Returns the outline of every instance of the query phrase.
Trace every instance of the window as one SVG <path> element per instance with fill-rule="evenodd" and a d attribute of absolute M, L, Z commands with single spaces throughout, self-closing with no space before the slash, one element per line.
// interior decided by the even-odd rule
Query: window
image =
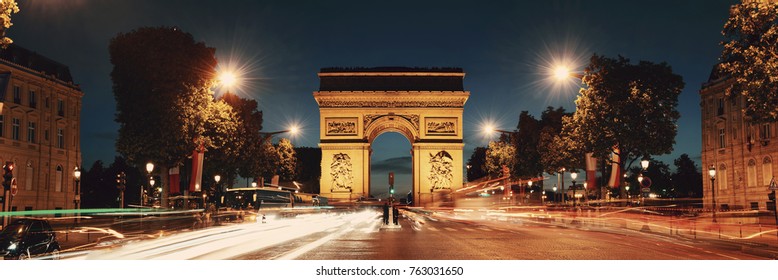
<path fill-rule="evenodd" d="M 4 116 L 2 115 L 0 115 L 0 137 L 4 137 Z"/>
<path fill-rule="evenodd" d="M 757 181 L 756 166 L 755 160 L 751 159 L 750 161 L 749 159 L 747 170 L 748 182 L 747 182 L 749 187 L 754 187 L 757 185 Z"/>
<path fill-rule="evenodd" d="M 719 98 L 718 100 L 717 115 L 719 115 L 719 116 L 724 114 L 724 105 L 725 103 L 723 98 Z"/>
<path fill-rule="evenodd" d="M 717 174 L 718 180 L 717 179 L 719 186 L 719 190 L 726 190 L 728 182 L 727 178 L 726 165 L 723 164 L 719 166 L 719 169 L 716 174 Z"/>
<path fill-rule="evenodd" d="M 44 131 L 44 139 L 45 141 L 49 141 L 49 131 L 48 129 Z"/>
<path fill-rule="evenodd" d="M 763 185 L 768 186 L 769 186 L 771 180 L 773 176 L 772 171 L 772 164 L 771 159 L 768 155 L 768 157 L 764 157 L 763 162 Z"/>
<path fill-rule="evenodd" d="M 24 185 L 25 183 L 25 190 L 32 190 L 34 174 L 33 170 L 32 163 L 28 163 L 26 169 L 25 180 Z"/>
<path fill-rule="evenodd" d="M 29 106 L 29 107 L 34 108 L 38 107 L 37 106 L 36 92 L 32 90 L 30 90 L 28 95 L 29 99 L 28 98 Z"/>
<path fill-rule="evenodd" d="M 725 133 L 725 129 L 721 128 L 719 130 L 719 148 L 725 148 L 726 146 L 726 140 Z"/>
<path fill-rule="evenodd" d="M 64 149 L 65 146 L 64 141 L 64 129 L 57 129 L 57 147 L 61 149 Z"/>
<path fill-rule="evenodd" d="M 50 99 L 47 95 L 45 98 L 45 106 L 46 108 L 50 108 Z"/>
<path fill-rule="evenodd" d="M 63 170 L 61 166 L 59 164 L 56 169 L 55 184 L 55 188 L 56 192 L 61 192 L 62 190 L 63 174 Z"/>
<path fill-rule="evenodd" d="M 13 93 L 14 103 L 19 104 L 21 104 L 21 90 L 19 86 L 14 86 Z"/>
<path fill-rule="evenodd" d="M 34 122 L 28 122 L 28 130 L 27 141 L 31 143 L 35 143 L 35 138 L 36 140 L 35 133 L 35 129 L 36 123 Z"/>
<path fill-rule="evenodd" d="M 60 99 L 57 103 L 57 111 L 59 116 L 64 117 L 65 113 L 65 108 L 64 101 Z"/>
<path fill-rule="evenodd" d="M 13 118 L 12 125 L 12 139 L 15 140 L 19 140 L 20 135 L 20 119 L 16 118 Z"/>
<path fill-rule="evenodd" d="M 771 133 L 770 124 L 762 124 L 761 127 L 760 131 L 761 135 L 760 135 L 762 140 L 769 140 L 771 136 Z"/>

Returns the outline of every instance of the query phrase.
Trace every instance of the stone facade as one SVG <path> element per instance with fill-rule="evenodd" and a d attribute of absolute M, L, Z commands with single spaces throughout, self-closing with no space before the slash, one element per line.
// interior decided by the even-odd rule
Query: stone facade
<path fill-rule="evenodd" d="M 355 69 L 324 69 L 319 74 L 321 82 L 320 90 L 312 93 L 320 108 L 320 145 L 322 152 L 321 195 L 337 199 L 355 199 L 362 196 L 368 197 L 370 193 L 370 171 L 371 143 L 381 134 L 387 132 L 397 132 L 405 136 L 412 145 L 413 185 L 414 204 L 419 205 L 431 200 L 431 192 L 438 190 L 450 191 L 462 187 L 463 144 L 462 117 L 464 105 L 470 93 L 461 89 L 464 71 L 448 69 L 390 68 L 359 68 Z"/>
<path fill-rule="evenodd" d="M 716 179 L 714 183 L 717 209 L 756 209 L 765 210 L 767 205 L 770 181 L 773 177 L 778 157 L 778 139 L 776 139 L 776 123 L 758 125 L 749 123 L 742 112 L 745 99 L 741 96 L 731 99 L 724 96 L 724 91 L 730 80 L 712 74 L 708 82 L 703 85 L 700 91 L 702 119 L 702 164 L 704 203 L 706 208 L 711 208 L 713 196 L 711 182 L 708 171 L 711 166 L 716 166 Z"/>
<path fill-rule="evenodd" d="M 74 209 L 75 192 L 74 168 L 81 165 L 80 134 L 80 121 L 81 101 L 83 94 L 79 86 L 73 83 L 68 67 L 28 50 L 11 44 L 7 49 L 0 51 L 0 96 L 3 106 L 0 122 L 0 163 L 11 161 L 15 163 L 14 175 L 17 180 L 18 192 L 11 200 L 11 210 Z"/>

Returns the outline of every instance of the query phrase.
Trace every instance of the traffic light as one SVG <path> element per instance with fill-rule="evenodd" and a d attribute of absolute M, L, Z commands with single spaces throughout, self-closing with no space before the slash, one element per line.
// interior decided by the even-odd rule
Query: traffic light
<path fill-rule="evenodd" d="M 391 187 L 390 190 L 390 194 L 392 194 L 392 196 L 395 192 L 393 187 Z"/>
<path fill-rule="evenodd" d="M 12 181 L 14 176 L 13 175 L 14 163 L 10 161 L 7 161 L 3 167 L 4 172 L 3 179 L 3 186 L 6 191 L 11 189 Z"/>
<path fill-rule="evenodd" d="M 124 191 L 126 187 L 126 175 L 124 172 L 120 172 L 117 176 L 116 183 L 117 181 L 117 188 L 122 191 Z"/>
<path fill-rule="evenodd" d="M 772 191 L 772 192 L 768 194 L 768 197 L 770 201 L 775 201 L 776 199 L 775 191 Z"/>

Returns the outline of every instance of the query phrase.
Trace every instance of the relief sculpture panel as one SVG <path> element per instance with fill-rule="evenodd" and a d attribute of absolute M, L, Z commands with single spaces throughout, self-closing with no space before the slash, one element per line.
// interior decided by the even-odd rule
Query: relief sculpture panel
<path fill-rule="evenodd" d="M 357 118 L 326 118 L 326 135 L 331 136 L 352 136 L 357 135 Z"/>
<path fill-rule="evenodd" d="M 434 155 L 430 154 L 430 171 L 428 178 L 432 188 L 436 190 L 441 189 L 447 189 L 451 188 L 453 177 L 453 158 L 447 151 L 441 151 Z"/>
<path fill-rule="evenodd" d="M 426 130 L 427 135 L 457 135 L 457 118 L 425 118 Z"/>
<path fill-rule="evenodd" d="M 333 154 L 333 159 L 330 168 L 330 174 L 332 178 L 332 185 L 331 192 L 350 192 L 353 183 L 353 179 L 351 158 L 346 154 L 343 153 Z"/>

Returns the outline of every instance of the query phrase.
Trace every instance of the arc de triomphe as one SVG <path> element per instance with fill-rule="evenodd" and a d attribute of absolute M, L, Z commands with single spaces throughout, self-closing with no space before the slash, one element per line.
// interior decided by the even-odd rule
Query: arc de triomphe
<path fill-rule="evenodd" d="M 411 144 L 412 166 L 412 188 L 414 205 L 427 205 L 432 199 L 432 192 L 447 193 L 462 187 L 463 171 L 463 110 L 470 93 L 463 88 L 464 71 L 459 68 L 424 68 L 378 67 L 374 68 L 324 68 L 318 73 L 321 88 L 312 94 L 320 107 L 320 145 L 322 152 L 320 190 L 322 196 L 337 199 L 355 199 L 361 196 L 368 197 L 370 193 L 370 168 L 371 146 L 374 139 L 384 132 L 397 132 L 405 136 Z"/>

